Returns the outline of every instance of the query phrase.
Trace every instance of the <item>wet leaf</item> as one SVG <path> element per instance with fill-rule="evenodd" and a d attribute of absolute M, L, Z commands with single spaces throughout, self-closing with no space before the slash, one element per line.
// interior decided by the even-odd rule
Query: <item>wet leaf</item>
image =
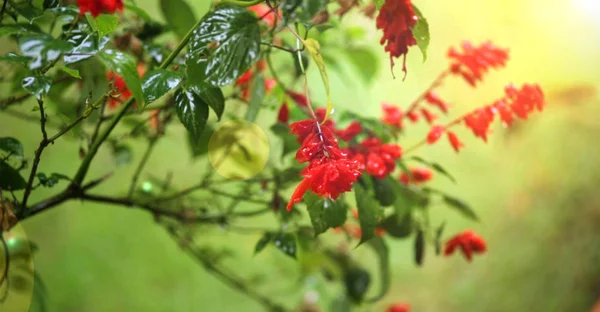
<path fill-rule="evenodd" d="M 379 222 L 379 219 L 382 215 L 382 211 L 377 202 L 360 183 L 354 183 L 354 189 L 356 200 L 359 216 L 359 221 L 362 233 L 361 239 L 359 245 L 371 239 L 375 234 L 375 229 Z"/>
<path fill-rule="evenodd" d="M 418 19 L 415 25 L 412 30 L 413 35 L 417 41 L 417 45 L 421 51 L 423 56 L 423 61 L 426 61 L 427 57 L 427 52 L 430 42 L 430 38 L 429 25 L 427 21 L 423 16 L 420 10 L 413 4 L 414 12 Z"/>
<path fill-rule="evenodd" d="M 435 249 L 436 255 L 439 255 L 441 252 L 441 240 L 442 236 L 445 226 L 445 222 L 444 222 L 436 229 L 435 233 L 435 237 L 434 241 L 435 245 Z"/>
<path fill-rule="evenodd" d="M 62 71 L 70 75 L 71 77 L 79 79 L 82 79 L 78 70 L 63 66 L 63 67 L 60 68 Z"/>
<path fill-rule="evenodd" d="M 254 254 L 258 254 L 260 252 L 270 243 L 273 238 L 274 235 L 273 234 L 269 232 L 265 232 L 263 236 L 261 238 L 257 243 L 255 247 Z"/>
<path fill-rule="evenodd" d="M 22 85 L 24 89 L 37 98 L 40 99 L 49 92 L 52 85 L 52 78 L 42 75 L 38 75 L 36 76 L 32 76 L 24 78 L 22 82 Z"/>
<path fill-rule="evenodd" d="M 115 30 L 116 30 L 119 25 L 119 18 L 116 16 L 112 14 L 101 14 L 95 18 L 98 33 L 101 38 L 109 34 Z"/>
<path fill-rule="evenodd" d="M 64 59 L 65 64 L 71 64 L 93 57 L 100 51 L 104 49 L 109 40 L 109 37 L 99 37 L 98 33 L 90 30 L 89 26 L 83 25 L 71 31 L 71 34 L 68 41 L 73 47 L 69 52 L 65 54 Z"/>
<path fill-rule="evenodd" d="M 32 60 L 29 64 L 29 69 L 38 69 L 44 66 L 45 63 L 54 61 L 60 57 L 64 53 L 71 51 L 73 45 L 69 42 L 65 41 L 53 38 L 53 37 L 47 34 L 28 34 L 20 37 L 18 41 L 18 44 L 24 56 L 31 58 Z"/>
<path fill-rule="evenodd" d="M 128 89 L 130 90 L 138 105 L 143 107 L 144 99 L 141 81 L 137 68 L 137 61 L 131 56 L 122 52 L 114 50 L 106 50 L 99 53 L 100 58 L 109 69 L 121 76 L 124 80 Z"/>
<path fill-rule="evenodd" d="M 396 199 L 396 193 L 394 192 L 394 188 L 393 184 L 398 182 L 394 180 L 390 175 L 384 179 L 378 179 L 373 177 L 373 181 L 375 194 L 375 197 L 382 207 L 385 207 L 393 205 Z"/>
<path fill-rule="evenodd" d="M 305 198 L 310 218 L 314 229 L 315 235 L 318 235 L 325 232 L 327 229 L 341 226 L 346 222 L 347 214 L 347 208 L 339 201 L 335 201 L 329 198 L 322 198 L 312 193 L 306 193 Z"/>
<path fill-rule="evenodd" d="M 157 100 L 180 84 L 183 78 L 183 74 L 179 72 L 163 69 L 157 69 L 145 74 L 142 85 L 142 89 L 144 96 L 145 102 L 145 106 Z"/>
<path fill-rule="evenodd" d="M 195 93 L 189 90 L 180 89 L 175 92 L 175 106 L 179 119 L 196 141 L 199 141 L 208 119 L 209 111 L 208 104 L 204 101 Z"/>
<path fill-rule="evenodd" d="M 402 215 L 394 214 L 384 219 L 380 225 L 380 227 L 384 229 L 389 236 L 396 238 L 406 238 L 412 234 L 413 228 L 413 222 L 411 213 L 407 213 Z"/>
<path fill-rule="evenodd" d="M 296 242 L 296 238 L 294 234 L 288 233 L 279 233 L 274 235 L 272 239 L 273 245 L 285 254 L 295 259 L 297 250 Z"/>

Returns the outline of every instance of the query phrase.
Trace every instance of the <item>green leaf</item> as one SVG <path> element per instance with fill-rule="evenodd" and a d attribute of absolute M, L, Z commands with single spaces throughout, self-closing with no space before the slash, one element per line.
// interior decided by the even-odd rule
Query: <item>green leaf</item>
<path fill-rule="evenodd" d="M 444 222 L 437 228 L 435 232 L 435 236 L 434 240 L 435 248 L 436 255 L 439 255 L 441 252 L 441 240 L 442 236 L 445 226 L 445 222 Z"/>
<path fill-rule="evenodd" d="M 131 162 L 133 158 L 133 154 L 132 149 L 128 145 L 118 144 L 113 147 L 112 154 L 115 161 L 117 167 L 123 167 L 127 165 Z"/>
<path fill-rule="evenodd" d="M 74 69 L 64 66 L 60 68 L 60 69 L 71 76 L 71 77 L 79 79 L 82 79 L 78 70 Z"/>
<path fill-rule="evenodd" d="M 11 35 L 20 35 L 34 33 L 38 33 L 40 32 L 40 28 L 35 25 L 29 24 L 14 24 L 12 25 L 2 25 L 2 27 L 0 27 L 0 37 Z"/>
<path fill-rule="evenodd" d="M 375 234 L 375 229 L 379 222 L 379 219 L 383 213 L 376 201 L 360 183 L 354 183 L 354 189 L 356 200 L 359 216 L 359 221 L 362 232 L 361 239 L 359 245 L 371 239 Z"/>
<path fill-rule="evenodd" d="M 373 50 L 366 47 L 358 47 L 356 48 L 348 49 L 346 55 L 349 59 L 351 65 L 353 65 L 355 70 L 359 73 L 361 78 L 367 83 L 372 82 L 376 76 L 378 72 L 379 67 L 379 62 L 380 58 L 373 51 Z"/>
<path fill-rule="evenodd" d="M 251 89 L 252 93 L 248 109 L 246 115 L 246 120 L 253 122 L 255 121 L 259 111 L 260 111 L 261 105 L 263 101 L 265 93 L 264 79 L 261 74 L 258 74 L 253 77 L 253 81 Z"/>
<path fill-rule="evenodd" d="M 25 188 L 27 184 L 23 177 L 19 173 L 19 172 L 10 166 L 5 162 L 0 162 L 0 189 L 16 190 L 20 190 Z"/>
<path fill-rule="evenodd" d="M 384 4 L 385 2 L 385 0 L 374 0 L 374 2 L 376 6 L 377 11 L 379 11 Z"/>
<path fill-rule="evenodd" d="M 39 75 L 35 76 L 25 77 L 22 82 L 22 85 L 24 89 L 37 98 L 40 99 L 49 92 L 53 82 L 51 78 L 43 75 Z"/>
<path fill-rule="evenodd" d="M 300 17 L 302 21 L 307 22 L 311 20 L 316 14 L 325 9 L 328 2 L 327 0 L 306 0 L 302 1 L 302 14 L 300 14 Z"/>
<path fill-rule="evenodd" d="M 208 145 L 211 137 L 215 130 L 210 124 L 207 124 L 199 139 L 197 141 L 189 131 L 187 136 L 188 140 L 188 145 L 193 158 L 196 158 L 205 154 L 208 152 Z"/>
<path fill-rule="evenodd" d="M 320 51 L 320 46 L 319 42 L 311 38 L 309 38 L 303 41 L 306 48 L 312 56 L 313 60 L 319 69 L 323 83 L 325 88 L 327 99 L 327 106 L 326 110 L 325 119 L 329 116 L 333 108 L 330 93 L 330 88 L 329 81 L 323 57 Z"/>
<path fill-rule="evenodd" d="M 12 8 L 19 14 L 25 18 L 30 22 L 32 22 L 39 17 L 45 12 L 39 8 L 34 6 L 32 1 L 9 1 Z"/>
<path fill-rule="evenodd" d="M 109 40 L 109 37 L 99 37 L 98 33 L 92 31 L 87 24 L 80 24 L 80 26 L 71 31 L 71 35 L 68 40 L 68 41 L 73 47 L 64 57 L 65 64 L 71 64 L 93 57 L 100 51 L 104 49 Z"/>
<path fill-rule="evenodd" d="M 370 283 L 370 277 L 369 273 L 365 270 L 360 268 L 351 268 L 345 273 L 344 280 L 348 297 L 355 303 L 361 303 L 369 287 Z"/>
<path fill-rule="evenodd" d="M 322 198 L 309 191 L 305 196 L 308 210 L 315 234 L 316 235 L 323 233 L 330 228 L 342 226 L 346 222 L 347 214 L 347 209 L 339 201 L 335 201 L 329 198 Z"/>
<path fill-rule="evenodd" d="M 467 204 L 460 200 L 454 197 L 447 195 L 443 195 L 443 199 L 445 203 L 451 207 L 456 209 L 457 210 L 465 216 L 475 221 L 479 221 L 479 220 L 476 214 L 472 208 Z"/>
<path fill-rule="evenodd" d="M 413 225 L 412 214 L 408 213 L 401 215 L 396 213 L 384 219 L 380 225 L 380 227 L 384 229 L 389 236 L 396 238 L 406 238 L 412 234 L 413 229 Z"/>
<path fill-rule="evenodd" d="M 181 38 L 185 37 L 189 30 L 196 24 L 197 20 L 193 13 L 193 9 L 189 6 L 187 2 L 183 0 L 161 0 L 160 2 L 161 10 L 167 22 L 172 28 L 175 33 Z"/>
<path fill-rule="evenodd" d="M 417 45 L 421 51 L 423 56 L 423 61 L 426 61 L 427 57 L 427 52 L 429 45 L 430 41 L 430 37 L 429 26 L 427 20 L 423 16 L 420 10 L 414 5 L 413 6 L 414 10 L 417 17 L 418 18 L 416 23 L 412 30 L 413 35 L 417 41 Z"/>
<path fill-rule="evenodd" d="M 211 109 L 216 113 L 219 122 L 224 112 L 225 106 L 225 99 L 223 94 L 220 88 L 211 86 L 207 84 L 193 84 L 188 88 L 198 95 L 202 100 L 206 102 Z"/>
<path fill-rule="evenodd" d="M 375 252 L 377 254 L 380 273 L 380 277 L 381 287 L 379 291 L 378 295 L 373 298 L 369 298 L 368 302 L 376 302 L 383 298 L 389 290 L 391 282 L 391 276 L 389 260 L 389 251 L 388 247 L 382 237 L 375 237 L 366 244 L 371 247 Z"/>
<path fill-rule="evenodd" d="M 425 241 L 424 234 L 423 230 L 419 229 L 415 238 L 414 246 L 415 258 L 415 263 L 419 266 L 421 266 L 423 262 L 425 249 Z"/>
<path fill-rule="evenodd" d="M 192 62 L 207 62 L 205 71 L 206 77 L 205 82 L 215 86 L 224 86 L 230 84 L 243 74 L 248 68 L 258 60 L 260 51 L 260 28 L 253 13 L 242 7 L 229 4 L 218 4 L 215 9 L 207 14 L 194 32 L 190 42 L 188 55 Z"/>
<path fill-rule="evenodd" d="M 351 303 L 348 299 L 346 295 L 340 295 L 342 296 L 337 296 L 332 302 L 330 307 L 329 312 L 350 312 L 352 308 Z"/>
<path fill-rule="evenodd" d="M 303 54 L 301 54 L 302 64 L 301 66 L 297 53 L 291 53 L 292 58 L 294 63 L 294 76 L 297 78 L 303 75 L 302 69 L 303 67 L 306 71 L 307 70 L 310 63 L 308 58 Z"/>
<path fill-rule="evenodd" d="M 109 34 L 118 28 L 119 24 L 119 19 L 120 18 L 115 15 L 109 14 L 100 14 L 100 15 L 96 17 L 97 30 L 99 34 L 100 37 L 103 37 Z"/>
<path fill-rule="evenodd" d="M 456 183 L 456 179 L 447 171 L 440 165 L 437 163 L 429 162 L 419 157 L 414 156 L 411 158 L 429 167 L 435 171 L 445 176 L 449 179 L 454 183 Z"/>
<path fill-rule="evenodd" d="M 382 207 L 385 207 L 393 205 L 396 199 L 396 193 L 394 192 L 394 188 L 393 183 L 399 183 L 389 176 L 384 179 L 378 179 L 374 177 L 373 178 L 374 189 L 375 193 L 375 197 Z"/>
<path fill-rule="evenodd" d="M 130 55 L 114 50 L 106 50 L 99 53 L 100 58 L 111 71 L 115 72 L 123 78 L 128 89 L 132 92 L 133 96 L 137 102 L 138 106 L 143 107 L 144 99 L 141 82 L 137 69 L 137 64 L 135 59 Z"/>
<path fill-rule="evenodd" d="M 261 238 L 257 243 L 255 247 L 254 253 L 255 255 L 262 251 L 271 241 L 272 240 L 274 235 L 273 234 L 269 232 L 265 232 L 263 236 Z"/>
<path fill-rule="evenodd" d="M 295 235 L 290 233 L 279 233 L 274 235 L 272 239 L 273 245 L 285 254 L 295 259 L 297 250 L 296 241 Z"/>
<path fill-rule="evenodd" d="M 24 154 L 24 150 L 23 146 L 20 141 L 14 138 L 10 137 L 0 137 L 0 150 L 6 151 L 7 152 L 11 154 L 11 156 L 15 156 L 19 158 L 22 158 Z"/>
<path fill-rule="evenodd" d="M 183 74 L 180 72 L 163 69 L 157 69 L 145 74 L 142 85 L 142 89 L 144 96 L 145 104 L 147 105 L 157 100 L 171 90 L 178 86 L 181 82 L 183 78 Z"/>
<path fill-rule="evenodd" d="M 72 44 L 66 41 L 56 39 L 49 35 L 45 34 L 30 34 L 19 37 L 18 44 L 24 56 L 32 58 L 32 62 L 28 65 L 31 70 L 43 67 L 44 63 L 55 61 L 62 54 L 71 51 L 72 47 Z"/>
<path fill-rule="evenodd" d="M 197 142 L 202 134 L 208 119 L 209 113 L 208 104 L 192 91 L 183 89 L 178 89 L 175 94 L 175 107 L 179 118 L 181 122 L 195 139 Z"/>
<path fill-rule="evenodd" d="M 36 175 L 41 185 L 45 187 L 52 187 L 57 184 L 60 180 L 63 180 L 70 181 L 70 178 L 62 174 L 54 173 L 52 173 L 49 177 L 45 174 L 43 173 L 39 173 Z"/>
<path fill-rule="evenodd" d="M 59 0 L 44 0 L 43 3 L 43 8 L 45 9 L 49 9 L 54 8 L 58 6 L 59 6 L 60 2 Z"/>

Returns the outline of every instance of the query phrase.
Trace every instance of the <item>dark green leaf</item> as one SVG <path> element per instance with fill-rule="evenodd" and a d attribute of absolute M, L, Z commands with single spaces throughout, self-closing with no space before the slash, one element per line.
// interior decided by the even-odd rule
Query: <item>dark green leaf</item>
<path fill-rule="evenodd" d="M 57 7 L 60 3 L 60 1 L 58 0 L 44 0 L 43 4 L 43 8 L 45 9 L 49 9 Z"/>
<path fill-rule="evenodd" d="M 453 182 L 456 183 L 456 182 L 455 178 L 440 165 L 437 163 L 430 162 L 423 159 L 419 157 L 414 156 L 411 158 L 429 167 L 435 171 L 445 176 Z"/>
<path fill-rule="evenodd" d="M 197 141 L 199 141 L 205 127 L 209 114 L 208 104 L 192 91 L 183 89 L 178 89 L 175 94 L 175 107 L 179 118 L 181 122 L 195 139 Z"/>
<path fill-rule="evenodd" d="M 104 49 L 109 40 L 109 37 L 99 37 L 98 32 L 92 32 L 90 27 L 83 24 L 79 25 L 83 25 L 71 31 L 71 35 L 67 41 L 74 46 L 64 57 L 65 64 L 71 64 L 93 57 L 100 51 Z"/>
<path fill-rule="evenodd" d="M 220 120 L 224 112 L 225 106 L 225 99 L 223 94 L 220 88 L 210 86 L 206 84 L 193 84 L 188 88 L 198 95 L 201 99 L 207 103 L 210 108 L 214 111 L 217 116 L 218 120 Z"/>
<path fill-rule="evenodd" d="M 19 46 L 24 56 L 32 58 L 32 62 L 28 65 L 30 69 L 38 69 L 43 67 L 44 63 L 55 61 L 62 54 L 68 52 L 72 49 L 72 44 L 66 41 L 56 39 L 49 35 L 45 34 L 28 34 L 20 37 L 18 41 Z"/>
<path fill-rule="evenodd" d="M 49 92 L 52 85 L 52 78 L 42 75 L 37 76 L 33 76 L 27 77 L 22 81 L 22 85 L 24 89 L 37 98 L 40 99 Z"/>
<path fill-rule="evenodd" d="M 196 158 L 205 154 L 208 152 L 208 144 L 212 135 L 215 131 L 213 127 L 207 124 L 199 139 L 200 140 L 196 140 L 190 132 L 188 132 L 188 142 L 192 156 L 192 158 Z"/>
<path fill-rule="evenodd" d="M 467 204 L 460 200 L 454 197 L 447 195 L 443 195 L 443 199 L 445 203 L 451 207 L 456 209 L 461 213 L 467 217 L 473 220 L 477 221 L 479 220 L 476 214 L 472 208 Z"/>
<path fill-rule="evenodd" d="M 133 157 L 133 153 L 132 150 L 129 146 L 125 145 L 114 145 L 112 153 L 117 167 L 123 167 L 131 163 Z"/>
<path fill-rule="evenodd" d="M 81 79 L 81 78 L 80 74 L 78 70 L 63 66 L 60 69 L 74 78 Z"/>
<path fill-rule="evenodd" d="M 24 17 L 30 22 L 32 22 L 37 18 L 43 15 L 44 11 L 39 8 L 34 6 L 32 1 L 16 1 L 12 0 L 14 1 L 9 1 L 13 9 L 18 13 Z"/>
<path fill-rule="evenodd" d="M 23 146 L 20 141 L 14 138 L 10 137 L 0 137 L 0 150 L 1 150 L 5 151 L 18 158 L 22 158 L 24 154 L 24 150 Z"/>
<path fill-rule="evenodd" d="M 295 235 L 290 233 L 279 233 L 274 235 L 272 239 L 273 245 L 283 252 L 285 254 L 293 258 L 296 258 L 296 254 L 297 248 Z"/>
<path fill-rule="evenodd" d="M 359 221 L 362 233 L 361 239 L 359 244 L 362 244 L 372 238 L 375 234 L 375 229 L 379 222 L 379 219 L 382 214 L 382 210 L 376 201 L 360 183 L 354 183 L 354 189 L 356 200 L 359 216 Z"/>
<path fill-rule="evenodd" d="M 206 82 L 214 86 L 224 86 L 230 84 L 258 60 L 260 49 L 260 28 L 253 13 L 242 7 L 229 4 L 221 4 L 206 15 L 194 33 L 189 45 L 189 57 L 192 63 L 206 60 Z"/>
<path fill-rule="evenodd" d="M 342 226 L 346 222 L 347 214 L 347 209 L 339 201 L 335 201 L 329 198 L 322 198 L 310 192 L 305 195 L 308 210 L 314 230 L 316 236 L 330 228 Z"/>
<path fill-rule="evenodd" d="M 445 226 L 445 222 L 444 222 L 436 229 L 435 234 L 435 239 L 434 241 L 435 245 L 435 249 L 436 255 L 439 255 L 441 252 L 441 240 L 442 236 Z"/>
<path fill-rule="evenodd" d="M 395 202 L 396 198 L 396 193 L 394 192 L 394 188 L 393 183 L 399 183 L 389 176 L 384 179 L 378 179 L 373 177 L 373 182 L 375 194 L 376 199 L 380 204 L 383 207 L 391 206 Z"/>
<path fill-rule="evenodd" d="M 145 104 L 147 105 L 157 100 L 161 97 L 180 84 L 183 78 L 183 74 L 179 72 L 163 69 L 157 69 L 145 74 L 142 85 L 142 90 L 144 94 Z"/>
<path fill-rule="evenodd" d="M 391 237 L 398 238 L 406 238 L 412 234 L 413 228 L 412 213 L 407 213 L 403 215 L 394 214 L 384 219 L 381 224 L 380 227 L 384 229 Z"/>
<path fill-rule="evenodd" d="M 189 30 L 196 24 L 197 20 L 193 12 L 194 12 L 187 2 L 183 0 L 161 0 L 160 2 L 161 10 L 163 13 L 166 20 L 176 34 L 181 38 L 185 37 Z"/>
<path fill-rule="evenodd" d="M 60 180 L 64 180 L 69 181 L 71 179 L 64 175 L 56 173 L 52 173 L 49 177 L 45 175 L 47 174 L 41 173 L 39 173 L 36 175 L 41 185 L 45 187 L 52 187 L 57 184 Z"/>
<path fill-rule="evenodd" d="M 419 266 L 421 266 L 423 262 L 425 249 L 425 243 L 424 232 L 420 229 L 419 229 L 415 238 L 414 248 L 415 252 L 415 263 Z"/>
<path fill-rule="evenodd" d="M 273 238 L 273 234 L 269 232 L 265 232 L 263 236 L 261 238 L 256 244 L 254 254 L 258 254 L 261 251 L 270 243 Z"/>
<path fill-rule="evenodd" d="M 2 27 L 0 27 L 0 37 L 6 36 L 9 35 L 20 35 L 25 34 L 36 33 L 40 32 L 40 28 L 35 25 L 31 24 L 15 24 L 11 25 L 2 25 Z"/>
<path fill-rule="evenodd" d="M 294 69 L 295 67 L 294 76 L 297 78 L 304 74 L 303 73 L 302 69 L 303 67 L 305 71 L 308 69 L 309 62 L 309 58 L 302 54 L 301 55 L 302 63 L 302 67 L 301 65 L 298 56 L 299 55 L 295 53 L 291 53 L 292 58 L 294 63 Z"/>
<path fill-rule="evenodd" d="M 361 303 L 367 291 L 370 284 L 370 276 L 368 272 L 363 269 L 357 268 L 350 268 L 345 274 L 344 280 L 348 297 L 355 303 Z"/>
<path fill-rule="evenodd" d="M 253 122 L 255 121 L 259 111 L 260 111 L 261 105 L 263 101 L 265 93 L 264 78 L 260 73 L 254 76 L 252 85 L 251 89 L 252 93 L 249 105 L 246 116 L 246 120 Z"/>
<path fill-rule="evenodd" d="M 374 50 L 364 47 L 358 47 L 356 48 L 348 49 L 346 54 L 354 68 L 360 75 L 360 77 L 364 79 L 364 82 L 369 83 L 376 77 L 379 67 L 379 57 L 372 51 Z"/>
<path fill-rule="evenodd" d="M 374 0 L 374 2 L 376 6 L 377 11 L 379 11 L 385 2 L 385 0 Z"/>
<path fill-rule="evenodd" d="M 119 17 L 116 16 L 111 14 L 100 14 L 100 15 L 96 17 L 97 30 L 101 38 L 109 34 L 115 30 L 116 30 L 119 25 Z"/>
<path fill-rule="evenodd" d="M 302 11 L 300 15 L 301 20 L 307 22 L 311 20 L 316 14 L 325 9 L 326 6 L 328 2 L 327 0 L 304 0 L 301 7 Z"/>
<path fill-rule="evenodd" d="M 429 26 L 427 20 L 423 16 L 419 9 L 414 5 L 413 6 L 416 15 L 418 19 L 412 31 L 413 35 L 417 41 L 417 45 L 421 51 L 423 56 L 423 61 L 427 60 L 427 51 L 430 41 L 430 37 Z"/>
<path fill-rule="evenodd" d="M 382 237 L 376 237 L 368 241 L 368 246 L 370 246 L 375 252 L 377 254 L 380 273 L 380 277 L 381 287 L 378 295 L 373 298 L 369 298 L 369 302 L 376 302 L 383 298 L 389 290 L 390 286 L 391 276 L 389 260 L 389 251 L 388 247 Z"/>
<path fill-rule="evenodd" d="M 144 99 L 141 82 L 137 68 L 136 60 L 130 55 L 114 50 L 106 50 L 99 53 L 101 59 L 110 70 L 121 76 L 124 80 L 128 89 L 130 90 L 138 105 L 143 107 Z"/>

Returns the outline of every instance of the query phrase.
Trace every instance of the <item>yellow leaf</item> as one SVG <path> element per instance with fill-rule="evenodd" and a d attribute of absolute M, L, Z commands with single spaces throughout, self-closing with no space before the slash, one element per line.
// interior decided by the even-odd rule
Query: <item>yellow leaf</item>
<path fill-rule="evenodd" d="M 333 108 L 330 93 L 329 81 L 323 58 L 320 52 L 320 47 L 319 42 L 311 38 L 309 38 L 303 41 L 303 43 L 306 48 L 310 53 L 319 70 L 325 87 L 327 98 L 327 107 L 325 116 L 324 121 L 328 118 Z"/>

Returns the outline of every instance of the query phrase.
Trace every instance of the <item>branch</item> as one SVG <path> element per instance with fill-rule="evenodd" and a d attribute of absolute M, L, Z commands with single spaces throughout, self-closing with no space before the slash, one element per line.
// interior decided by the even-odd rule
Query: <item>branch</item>
<path fill-rule="evenodd" d="M 441 85 L 442 81 L 450 74 L 450 70 L 446 69 L 438 75 L 438 77 L 432 82 L 428 88 L 415 99 L 407 109 L 404 114 L 403 116 L 409 117 L 408 116 L 408 114 L 415 110 L 418 106 L 425 98 L 429 92 L 433 91 L 436 88 Z"/>

